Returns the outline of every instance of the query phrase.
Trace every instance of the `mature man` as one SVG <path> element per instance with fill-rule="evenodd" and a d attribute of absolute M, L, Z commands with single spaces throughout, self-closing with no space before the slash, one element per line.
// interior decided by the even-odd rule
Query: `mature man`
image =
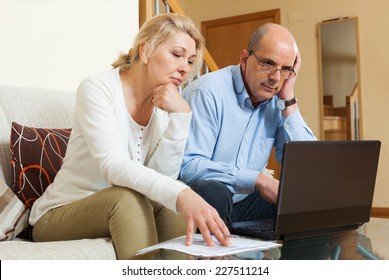
<path fill-rule="evenodd" d="M 180 174 L 180 178 L 216 209 L 226 224 L 274 215 L 279 182 L 267 174 L 266 167 L 273 145 L 275 147 L 277 160 L 281 161 L 283 145 L 286 141 L 307 140 L 317 140 L 305 123 L 299 111 L 297 100 L 294 93 L 294 85 L 301 63 L 300 55 L 294 38 L 286 28 L 276 24 L 265 24 L 258 27 L 249 40 L 248 47 L 241 52 L 239 65 L 229 66 L 201 77 L 185 88 L 183 95 L 193 109 L 193 115 L 189 137 Z"/>

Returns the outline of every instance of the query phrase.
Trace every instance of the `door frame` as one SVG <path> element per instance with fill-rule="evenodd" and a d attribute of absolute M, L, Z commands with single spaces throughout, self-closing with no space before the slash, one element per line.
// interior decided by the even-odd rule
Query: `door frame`
<path fill-rule="evenodd" d="M 274 19 L 274 23 L 280 24 L 280 9 L 274 9 L 272 10 L 264 11 L 247 14 L 217 19 L 205 21 L 201 22 L 201 32 L 206 42 L 207 40 L 207 29 L 211 27 L 216 27 L 231 24 L 244 22 L 269 18 L 273 18 Z"/>

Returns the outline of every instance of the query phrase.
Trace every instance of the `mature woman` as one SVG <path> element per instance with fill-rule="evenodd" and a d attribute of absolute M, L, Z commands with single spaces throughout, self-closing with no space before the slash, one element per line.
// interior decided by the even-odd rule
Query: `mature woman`
<path fill-rule="evenodd" d="M 183 183 L 176 180 L 182 160 L 192 114 L 191 109 L 176 88 L 192 77 L 198 70 L 202 62 L 203 39 L 191 20 L 186 17 L 173 14 L 166 14 L 154 17 L 142 26 L 129 53 L 121 56 L 113 63 L 114 69 L 86 78 L 78 87 L 72 132 L 63 164 L 54 181 L 34 204 L 30 215 L 30 224 L 34 226 L 33 241 L 46 241 L 104 237 L 112 237 L 118 259 L 132 259 L 139 249 L 186 233 L 187 245 L 191 245 L 193 232 L 199 229 L 208 245 L 213 246 L 211 233 L 224 245 L 229 245 L 228 230 L 215 210 Z"/>

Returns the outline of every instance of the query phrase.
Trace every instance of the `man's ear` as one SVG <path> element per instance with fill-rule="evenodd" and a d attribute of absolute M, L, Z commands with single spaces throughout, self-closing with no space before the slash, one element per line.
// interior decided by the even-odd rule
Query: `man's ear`
<path fill-rule="evenodd" d="M 146 54 L 145 53 L 145 43 L 144 43 L 140 45 L 139 48 L 139 56 L 141 60 L 144 64 L 148 64 L 148 58 Z"/>
<path fill-rule="evenodd" d="M 242 70 L 245 71 L 245 70 L 247 66 L 247 61 L 249 57 L 249 52 L 245 49 L 243 50 L 242 51 L 240 55 L 240 62 Z"/>

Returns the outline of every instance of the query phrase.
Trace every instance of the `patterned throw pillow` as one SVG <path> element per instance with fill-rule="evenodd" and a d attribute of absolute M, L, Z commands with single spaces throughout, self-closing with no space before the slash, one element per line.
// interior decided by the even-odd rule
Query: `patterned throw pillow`
<path fill-rule="evenodd" d="M 28 224 L 28 219 L 29 211 L 27 208 L 18 198 L 8 186 L 3 179 L 0 178 L 0 237 L 0 241 L 10 240 L 16 237 L 19 233 L 23 231 Z"/>
<path fill-rule="evenodd" d="M 35 201 L 41 196 L 48 186 L 53 180 L 61 166 L 66 151 L 71 129 L 52 129 L 28 127 L 13 122 L 12 126 L 10 143 L 11 153 L 11 162 L 14 176 L 13 187 L 13 191 L 26 206 L 30 210 Z"/>

